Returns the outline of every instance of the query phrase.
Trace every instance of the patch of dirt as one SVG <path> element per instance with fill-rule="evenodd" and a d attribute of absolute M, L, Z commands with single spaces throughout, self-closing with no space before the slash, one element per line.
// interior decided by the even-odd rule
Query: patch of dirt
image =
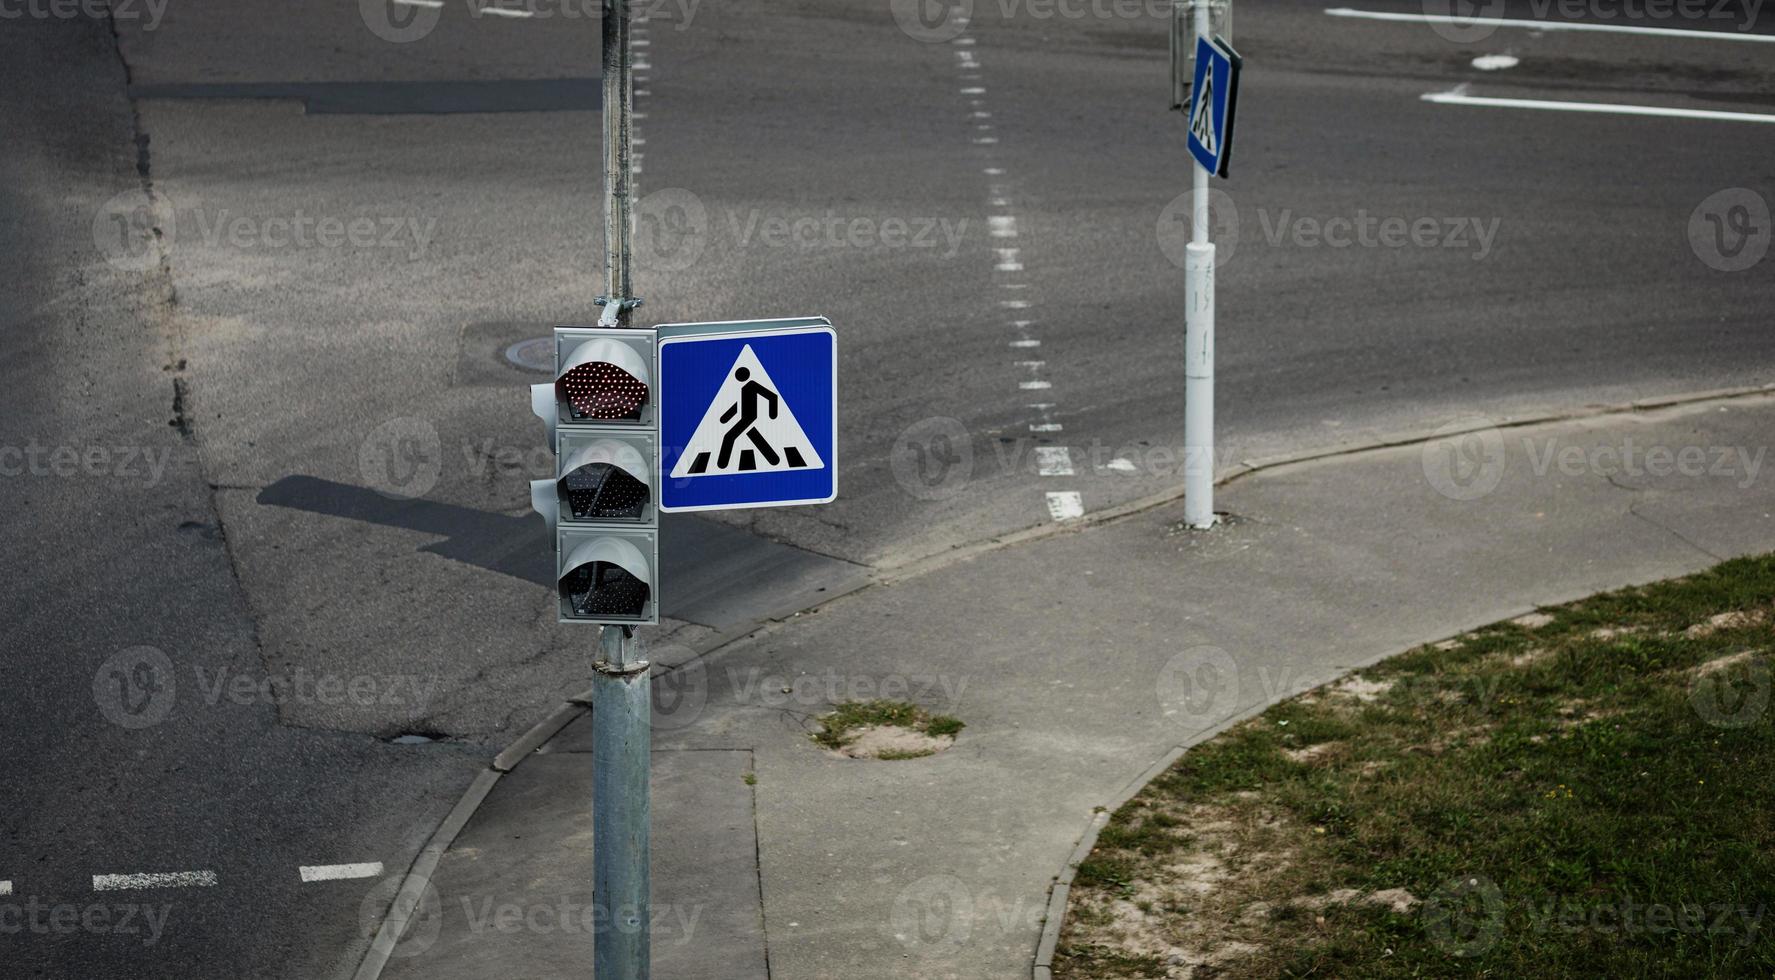
<path fill-rule="evenodd" d="M 852 759 L 904 759 L 931 755 L 944 750 L 954 744 L 954 736 L 934 736 L 895 725 L 859 727 L 848 743 L 834 753 Z"/>
<path fill-rule="evenodd" d="M 1731 611 L 1714 615 L 1704 622 L 1691 625 L 1684 632 L 1685 637 L 1692 639 L 1704 638 L 1722 630 L 1736 629 L 1763 624 L 1769 616 L 1764 608 L 1746 611 Z"/>
<path fill-rule="evenodd" d="M 1643 627 L 1629 626 L 1631 627 L 1604 627 L 1593 630 L 1588 634 L 1588 638 L 1605 641 L 1623 636 L 1633 635 L 1643 632 Z"/>
<path fill-rule="evenodd" d="M 1553 653 L 1550 649 L 1534 648 L 1527 651 L 1509 656 L 1510 665 L 1517 668 L 1527 667 L 1546 659 Z"/>
<path fill-rule="evenodd" d="M 1764 651 L 1757 650 L 1746 650 L 1710 660 L 1692 669 L 1691 673 L 1695 676 L 1707 676 L 1747 662 Z"/>
<path fill-rule="evenodd" d="M 1351 676 L 1329 688 L 1329 693 L 1351 697 L 1361 702 L 1373 702 L 1393 688 L 1394 682 L 1390 680 L 1380 681 L 1369 680 L 1358 676 Z"/>
<path fill-rule="evenodd" d="M 1526 629 L 1538 629 L 1553 622 L 1555 618 L 1549 614 L 1541 612 L 1534 612 L 1511 619 L 1510 623 Z"/>
<path fill-rule="evenodd" d="M 1336 742 L 1320 742 L 1298 749 L 1284 749 L 1283 753 L 1292 761 L 1299 763 L 1306 763 L 1325 755 L 1338 747 Z"/>

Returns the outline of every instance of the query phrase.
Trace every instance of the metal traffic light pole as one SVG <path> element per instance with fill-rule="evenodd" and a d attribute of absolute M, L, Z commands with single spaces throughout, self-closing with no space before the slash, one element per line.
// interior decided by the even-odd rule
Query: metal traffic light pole
<path fill-rule="evenodd" d="M 1192 237 L 1186 248 L 1186 298 L 1185 417 L 1184 421 L 1185 465 L 1184 515 L 1186 524 L 1194 528 L 1210 528 L 1215 522 L 1213 503 L 1214 447 L 1214 310 L 1215 246 L 1209 239 L 1209 172 L 1199 161 L 1193 163 Z M 1193 0 L 1194 36 L 1207 39 L 1212 33 L 1210 0 Z"/>
<path fill-rule="evenodd" d="M 594 915 L 601 915 L 594 937 L 594 975 L 600 980 L 647 980 L 650 976 L 650 680 L 640 641 L 629 626 L 603 625 L 594 673 L 592 720 L 594 736 Z M 629 327 L 630 310 L 640 302 L 632 296 L 630 239 L 632 220 L 632 59 L 628 0 L 602 0 L 602 102 L 605 197 L 606 283 L 600 327 Z"/>

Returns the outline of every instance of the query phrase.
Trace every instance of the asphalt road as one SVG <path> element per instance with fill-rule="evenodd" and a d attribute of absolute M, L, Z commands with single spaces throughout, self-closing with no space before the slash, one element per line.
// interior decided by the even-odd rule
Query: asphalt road
<path fill-rule="evenodd" d="M 485 759 L 588 676 L 588 633 L 556 626 L 537 576 L 526 483 L 547 465 L 509 345 L 594 316 L 600 258 L 595 23 L 581 6 L 540 6 L 530 19 L 446 6 L 261 2 L 118 6 L 115 17 L 25 15 L 0 21 L 0 194 L 12 286 L 0 294 L 0 454 L 8 681 L 0 690 L 0 735 L 11 763 L 0 778 L 0 919 L 7 976 L 323 977 L 348 975 L 397 875 Z M 1143 5 L 975 0 L 967 26 L 881 2 L 665 0 L 647 7 L 641 63 L 640 290 L 650 322 L 824 313 L 841 335 L 840 499 L 829 507 L 735 512 L 670 529 L 686 562 L 714 548 L 737 565 L 725 597 L 667 604 L 688 634 L 769 612 L 782 597 L 745 570 L 794 566 L 842 579 L 1181 483 L 1182 235 L 1177 199 L 1189 186 L 1181 119 L 1165 110 L 1165 24 Z M 1231 177 L 1219 185 L 1218 404 L 1221 462 L 1449 422 L 1774 380 L 1775 257 L 1737 268 L 1767 246 L 1775 171 L 1762 122 L 1462 103 L 1477 98 L 1775 114 L 1769 44 L 1715 37 L 1499 29 L 1463 42 L 1427 23 L 1328 15 L 1320 4 L 1241 5 L 1233 39 L 1247 63 Z M 303 882 L 299 868 L 376 863 L 382 875 Z M 1674 19 L 1642 25 L 1738 35 L 1738 23 Z M 182 874 L 108 891 L 94 875 Z M 1419 4 L 1372 3 L 1359 9 L 1417 15 Z"/>

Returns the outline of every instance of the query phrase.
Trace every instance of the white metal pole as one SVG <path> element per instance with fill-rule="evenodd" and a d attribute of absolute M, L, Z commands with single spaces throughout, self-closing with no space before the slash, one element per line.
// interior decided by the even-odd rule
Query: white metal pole
<path fill-rule="evenodd" d="M 1215 522 L 1213 503 L 1214 455 L 1213 419 L 1214 399 L 1214 292 L 1215 246 L 1209 240 L 1209 172 L 1199 163 L 1193 163 L 1192 238 L 1186 249 L 1185 470 L 1184 521 L 1193 528 L 1210 528 Z M 1197 37 L 1211 36 L 1210 0 L 1194 0 L 1194 30 Z"/>

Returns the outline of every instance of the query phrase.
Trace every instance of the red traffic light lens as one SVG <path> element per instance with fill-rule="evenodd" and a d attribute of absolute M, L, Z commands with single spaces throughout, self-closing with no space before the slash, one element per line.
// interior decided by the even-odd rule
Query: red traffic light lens
<path fill-rule="evenodd" d="M 571 368 L 557 382 L 558 392 L 567 399 L 573 419 L 617 420 L 639 419 L 641 410 L 648 397 L 648 385 L 609 362 L 593 361 Z"/>

